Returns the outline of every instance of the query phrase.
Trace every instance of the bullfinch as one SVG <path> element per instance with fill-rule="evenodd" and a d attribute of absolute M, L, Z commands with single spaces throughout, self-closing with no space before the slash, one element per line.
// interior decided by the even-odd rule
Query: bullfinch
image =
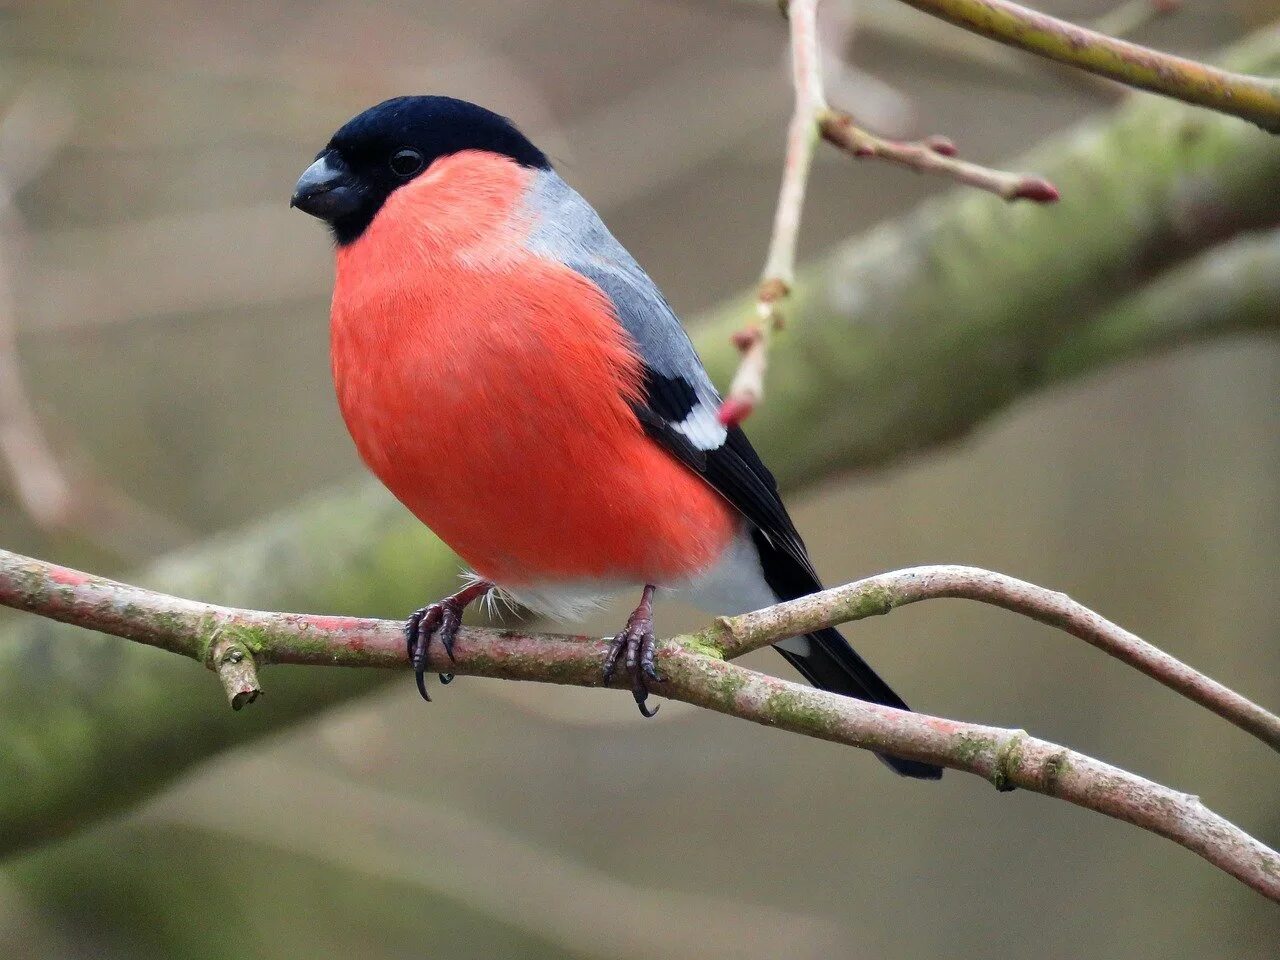
<path fill-rule="evenodd" d="M 619 591 L 637 589 L 642 600 L 609 648 L 603 667 L 606 679 L 624 663 L 637 704 L 645 715 L 649 683 L 662 683 L 654 664 L 654 591 L 680 595 L 714 614 L 736 614 L 816 592 L 822 586 L 771 475 L 740 428 L 721 423 L 719 396 L 675 313 L 652 280 L 605 226 L 593 207 L 557 174 L 546 156 L 506 118 L 466 101 L 440 96 L 406 96 L 375 105 L 341 127 L 298 180 L 291 205 L 328 223 L 337 245 L 330 332 L 332 370 L 342 415 L 362 459 L 399 500 L 471 566 L 477 576 L 466 588 L 413 614 L 405 631 L 422 695 L 427 647 L 434 639 L 450 650 L 465 606 L 491 590 L 555 620 L 570 620 Z M 834 629 L 826 629 L 776 644 L 776 650 L 810 682 L 822 689 L 901 709 L 908 707 Z M 910 778 L 937 779 L 940 767 L 884 756 L 889 767 Z"/>

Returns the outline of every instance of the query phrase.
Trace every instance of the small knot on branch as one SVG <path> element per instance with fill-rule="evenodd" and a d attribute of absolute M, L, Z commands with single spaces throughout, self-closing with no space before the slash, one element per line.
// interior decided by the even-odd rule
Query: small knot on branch
<path fill-rule="evenodd" d="M 1017 789 L 1016 779 L 1022 763 L 1022 743 L 1029 737 L 1025 730 L 1015 730 L 997 750 L 990 778 L 993 785 L 998 792 L 1010 792 Z"/>
<path fill-rule="evenodd" d="M 734 334 L 731 340 L 743 355 L 729 389 L 717 413 L 718 422 L 727 428 L 739 426 L 753 411 L 763 398 L 764 388 L 764 376 L 767 360 L 767 335 L 764 325 L 754 325 Z"/>
<path fill-rule="evenodd" d="M 229 703 L 233 710 L 240 710 L 244 705 L 254 702 L 262 691 L 257 675 L 255 658 L 250 650 L 236 639 L 219 631 L 210 643 L 209 667 L 217 673 L 223 684 Z"/>
<path fill-rule="evenodd" d="M 1045 761 L 1042 768 L 1042 775 L 1043 789 L 1046 794 L 1052 796 L 1057 795 L 1058 785 L 1062 777 L 1070 770 L 1069 752 L 1065 750 L 1056 752 Z"/>
<path fill-rule="evenodd" d="M 757 301 L 761 304 L 772 305 L 787 297 L 791 293 L 789 284 L 778 277 L 769 277 L 762 281 L 757 291 Z"/>

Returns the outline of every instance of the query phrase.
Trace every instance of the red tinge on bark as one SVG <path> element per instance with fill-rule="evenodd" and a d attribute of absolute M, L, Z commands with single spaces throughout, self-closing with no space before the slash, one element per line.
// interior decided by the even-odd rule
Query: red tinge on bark
<path fill-rule="evenodd" d="M 741 352 L 745 352 L 759 340 L 762 332 L 759 327 L 753 327 L 746 329 L 737 331 L 731 335 L 731 341 L 736 348 Z"/>
<path fill-rule="evenodd" d="M 1059 192 L 1055 186 L 1045 179 L 1037 177 L 1027 177 L 1020 182 L 1012 195 L 1012 199 L 1027 199 L 1040 203 L 1056 203 L 1060 198 Z"/>
<path fill-rule="evenodd" d="M 924 145 L 929 149 L 935 153 L 944 156 L 952 157 L 958 155 L 958 149 L 955 143 L 950 138 L 940 135 L 934 135 L 929 137 L 924 141 Z"/>

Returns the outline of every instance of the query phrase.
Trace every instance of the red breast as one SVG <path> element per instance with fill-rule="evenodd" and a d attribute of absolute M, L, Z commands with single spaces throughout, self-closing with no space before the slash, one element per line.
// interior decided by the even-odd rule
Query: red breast
<path fill-rule="evenodd" d="M 530 173 L 509 159 L 467 150 L 438 160 L 419 178 L 393 193 L 360 239 L 338 249 L 331 329 L 332 365 L 341 411 L 364 461 L 402 502 L 483 576 L 509 587 L 579 579 L 671 583 L 713 564 L 739 527 L 735 512 L 716 492 L 647 437 L 629 405 L 640 389 L 641 363 L 604 294 L 581 275 L 524 249 L 528 226 L 519 214 Z"/>

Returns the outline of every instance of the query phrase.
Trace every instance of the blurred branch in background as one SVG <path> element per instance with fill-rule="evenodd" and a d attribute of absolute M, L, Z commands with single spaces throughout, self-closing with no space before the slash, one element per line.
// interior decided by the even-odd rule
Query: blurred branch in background
<path fill-rule="evenodd" d="M 992 604 L 1068 631 L 1133 666 L 1280 750 L 1280 718 L 1062 595 L 989 571 L 960 567 L 923 567 L 886 574 L 739 616 L 721 618 L 707 630 L 659 643 L 658 666 L 663 678 L 655 693 L 787 731 L 969 772 L 988 779 L 1000 792 L 1024 787 L 1128 822 L 1175 841 L 1280 904 L 1280 856 L 1191 797 L 1026 733 L 966 723 L 871 704 L 756 673 L 725 661 L 769 644 L 930 599 L 956 597 Z M 220 673 L 234 709 L 260 693 L 256 665 L 295 664 L 318 666 L 408 667 L 403 622 L 234 609 L 168 596 L 0 550 L 0 602 L 44 617 L 108 633 L 194 659 Z M 456 674 L 600 687 L 608 641 L 467 628 L 448 653 L 435 644 L 427 653 L 428 669 Z M 610 685 L 625 688 L 632 680 L 618 674 Z"/>
<path fill-rule="evenodd" d="M 1181 8 L 1181 0 L 1122 0 L 1112 10 L 1093 20 L 1088 26 L 1095 32 L 1118 38 L 1126 38 L 1152 22 L 1175 12 Z"/>
<path fill-rule="evenodd" d="M 0 458 L 6 467 L 18 502 L 37 525 L 48 531 L 86 537 L 117 554 L 137 561 L 159 549 L 172 549 L 189 538 L 183 530 L 113 487 L 92 468 L 68 466 L 54 451 L 36 415 L 25 386 L 19 355 L 15 322 L 17 313 L 16 264 L 25 235 L 25 225 L 15 202 L 19 191 L 36 179 L 69 137 L 74 121 L 69 107 L 61 98 L 33 87 L 21 92 L 0 119 Z"/>
<path fill-rule="evenodd" d="M 1069 379 L 1097 367 L 1100 362 L 1116 362 L 1128 357 L 1147 356 L 1231 333 L 1272 332 L 1280 331 L 1280 229 L 1249 234 L 1220 245 L 1176 269 L 1170 270 L 1138 293 L 1126 297 L 1067 338 L 1047 358 L 1042 371 L 1048 380 Z"/>
<path fill-rule="evenodd" d="M 758 903 L 747 903 L 703 892 L 628 883 L 603 870 L 530 841 L 511 825 L 498 826 L 448 807 L 296 764 L 287 767 L 287 779 L 279 778 L 278 764 L 256 758 L 246 771 L 256 786 L 247 792 L 234 776 L 218 779 L 212 788 L 178 789 L 178 796 L 165 796 L 143 811 L 143 822 L 168 822 L 216 830 L 236 843 L 254 842 L 323 858 L 330 864 L 411 883 L 426 896 L 434 891 L 547 937 L 579 956 L 635 960 L 738 960 L 746 956 L 829 957 L 840 935 L 831 922 Z M 360 812 L 334 830 L 334 808 Z M 273 811 L 290 810 L 286 823 L 277 823 Z M 690 940 L 689 931 L 698 931 L 700 939 Z"/>
<path fill-rule="evenodd" d="M 17 499 L 34 521 L 48 530 L 72 526 L 76 509 L 70 481 L 44 435 L 27 395 L 17 352 L 15 295 L 12 262 L 24 227 L 14 200 L 27 181 L 36 177 L 70 132 L 71 118 L 65 103 L 49 102 L 27 90 L 0 118 L 0 454 L 9 473 Z"/>
<path fill-rule="evenodd" d="M 1280 224 L 1280 142 L 1244 124 L 1144 97 L 1109 118 L 1065 133 L 1022 162 L 1063 183 L 1066 198 L 1049 218 L 974 192 L 955 193 L 847 244 L 798 276 L 786 350 L 775 356 L 775 373 L 789 388 L 752 419 L 752 438 L 774 465 L 784 490 L 821 483 L 846 469 L 882 464 L 962 435 L 1012 403 L 1062 379 L 1055 360 L 1075 336 L 1169 271 L 1234 236 Z M 14 851 L 95 820 L 155 790 L 194 763 L 363 692 L 386 679 L 377 671 L 283 671 L 262 708 L 240 713 L 211 709 L 218 691 L 174 658 L 98 636 L 66 643 L 74 628 L 38 623 L 9 626 L 0 639 L 0 851 Z M 442 595 L 456 584 L 456 560 L 381 491 L 364 484 L 357 492 L 338 492 L 154 564 L 133 579 L 167 592 L 256 608 L 331 609 L 354 615 L 413 609 L 424 595 Z M 725 307 L 696 333 L 697 346 L 719 383 L 725 382 L 738 360 L 727 335 L 738 326 L 749 294 Z M 1280 64 L 1280 35 L 1266 30 L 1229 57 L 1241 69 L 1273 73 Z M 1069 370 L 1077 377 L 1131 356 L 1126 349 L 1118 358 L 1094 352 Z M 1280 303 L 1260 313 L 1273 330 Z M 1233 318 L 1220 318 L 1224 334 L 1237 332 Z"/>

